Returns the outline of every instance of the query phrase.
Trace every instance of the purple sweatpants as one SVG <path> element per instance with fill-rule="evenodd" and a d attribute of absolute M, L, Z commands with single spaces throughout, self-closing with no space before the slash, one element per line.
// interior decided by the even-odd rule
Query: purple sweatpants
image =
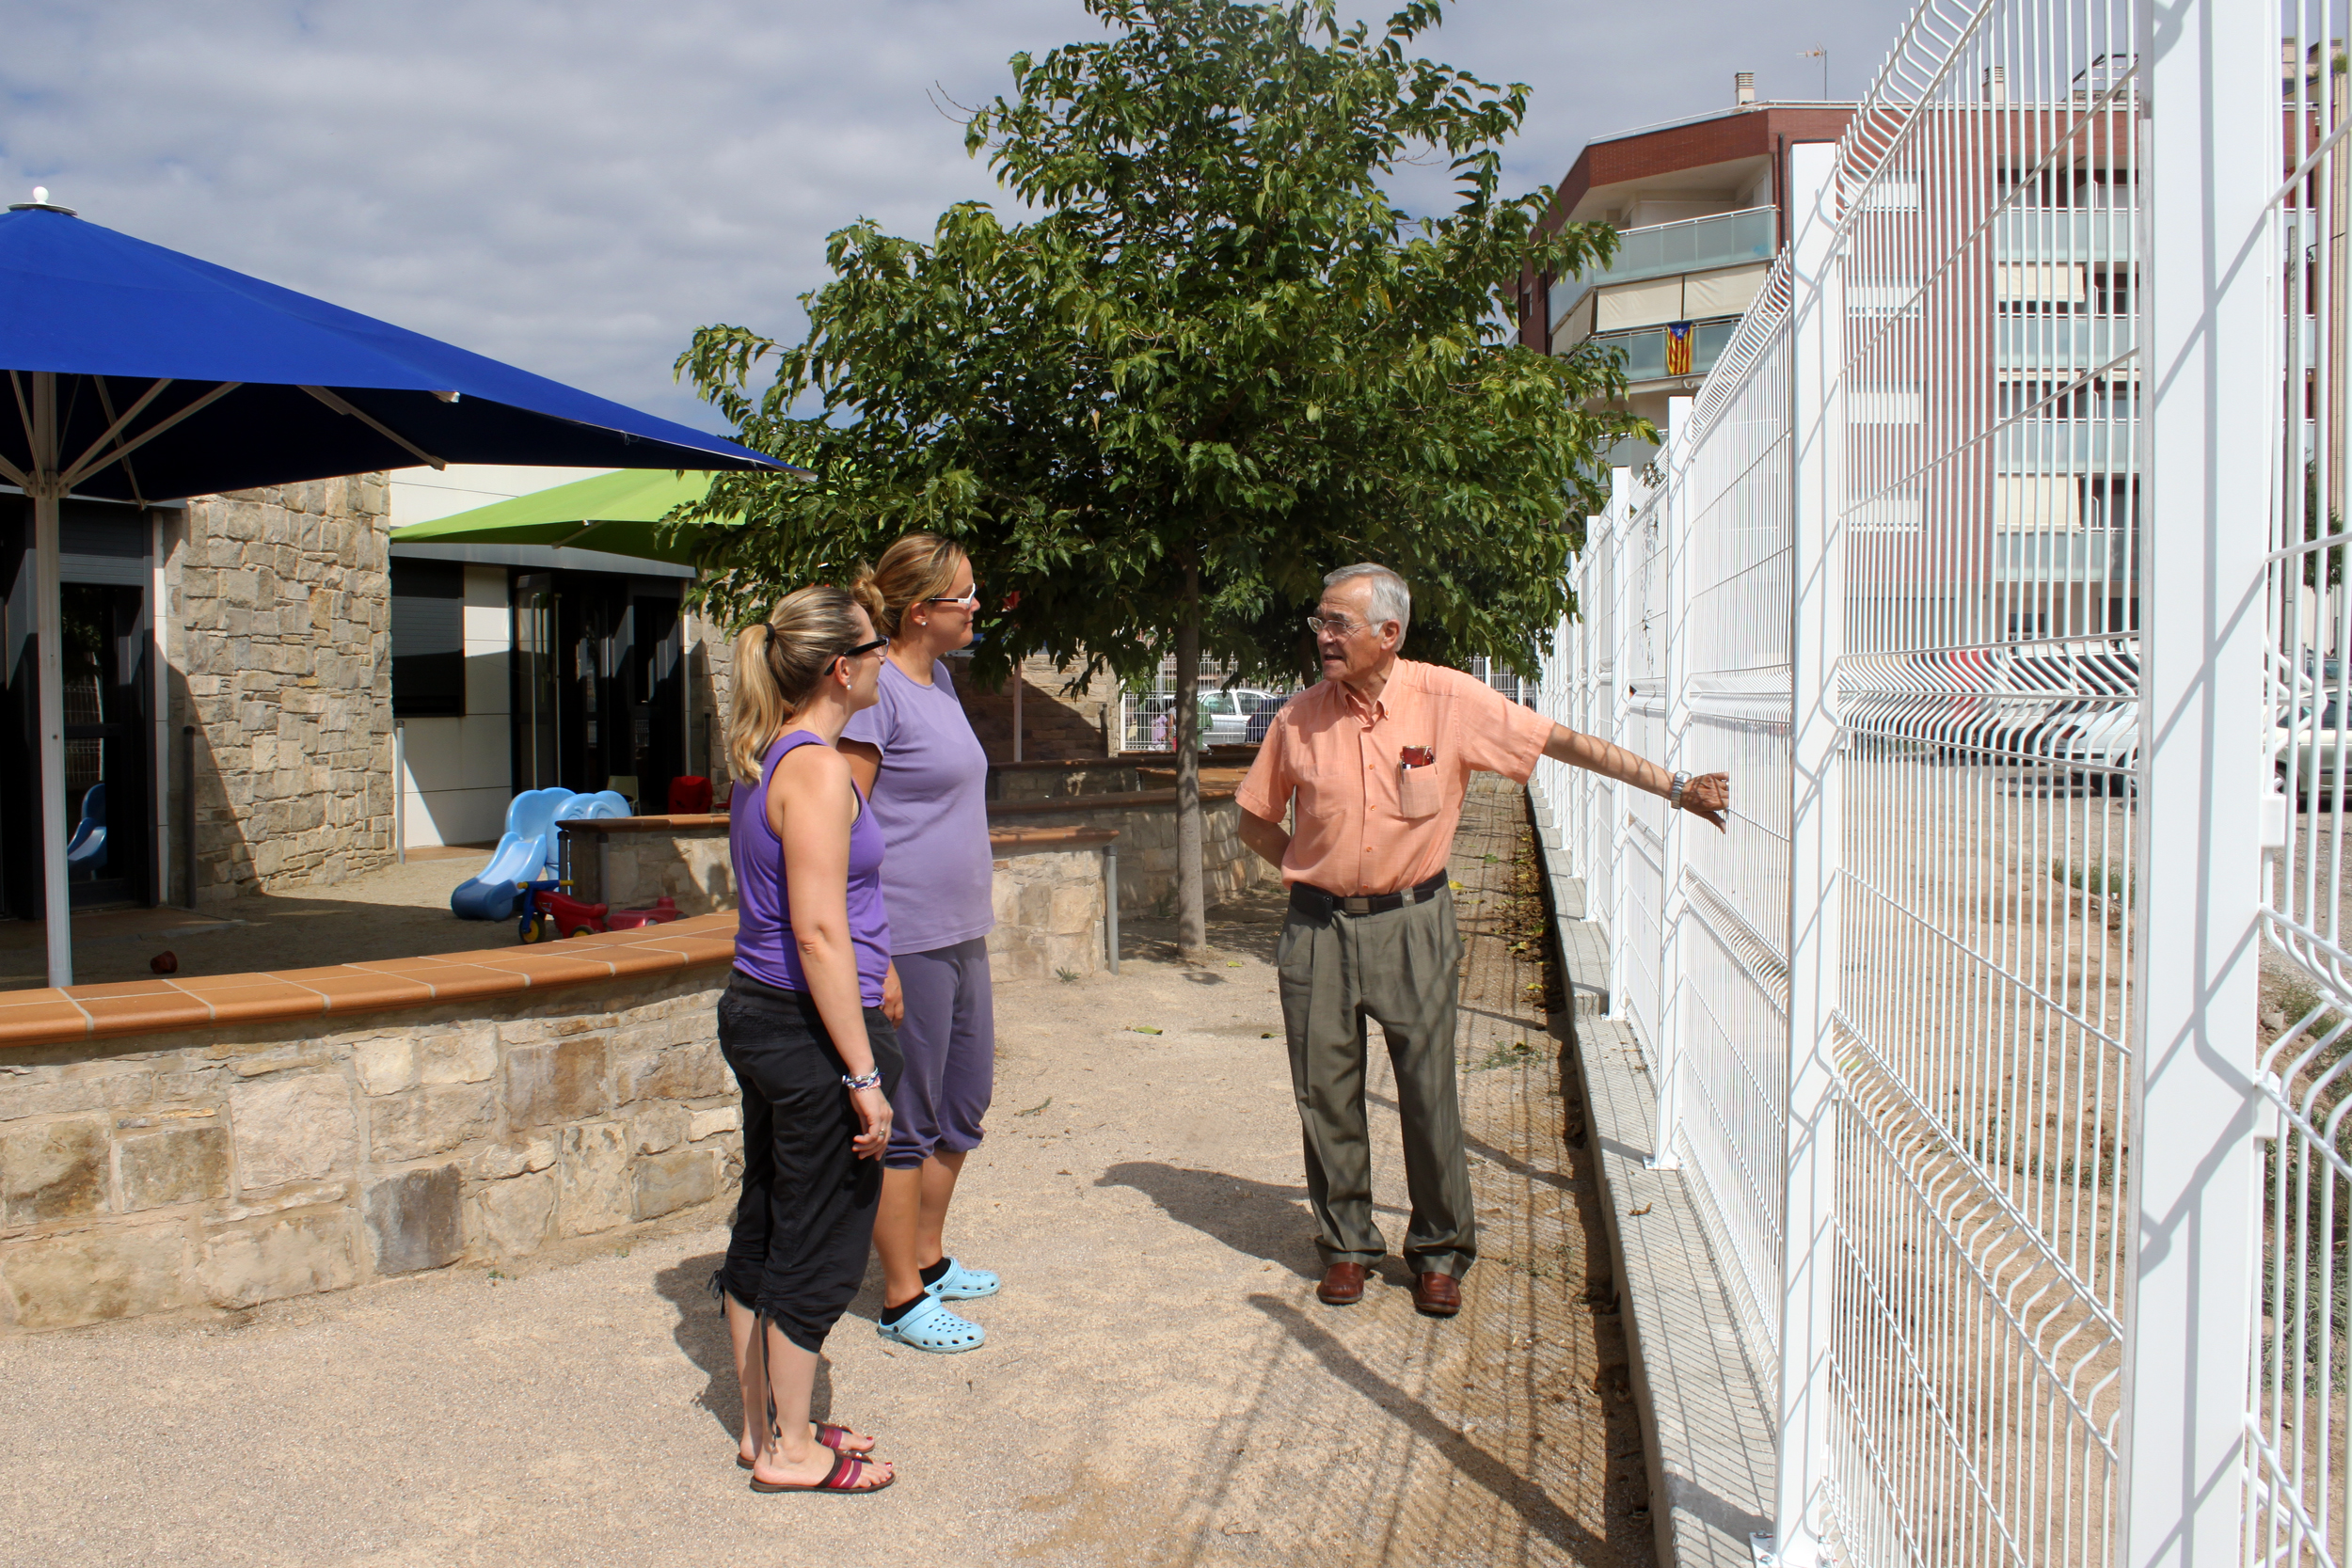
<path fill-rule="evenodd" d="M 905 1065 L 893 1099 L 893 1125 L 883 1162 L 889 1168 L 912 1168 L 939 1152 L 965 1152 L 978 1146 L 984 1137 L 983 1119 L 993 1099 L 993 999 L 986 937 L 978 937 L 937 950 L 894 956 L 904 1001 L 904 1015 L 897 1032 Z"/>

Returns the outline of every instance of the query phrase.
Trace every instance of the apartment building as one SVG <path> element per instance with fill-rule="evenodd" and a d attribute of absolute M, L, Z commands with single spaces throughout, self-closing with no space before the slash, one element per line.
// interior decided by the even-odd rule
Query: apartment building
<path fill-rule="evenodd" d="M 1854 213 L 1848 275 L 1851 520 L 1866 581 L 1874 557 L 1907 562 L 1899 590 L 1911 603 L 1941 596 L 1993 641 L 2127 633 L 2137 625 L 2137 358 L 2132 352 L 2137 195 L 2132 150 L 2103 134 L 2108 116 L 2089 112 L 2119 73 L 2102 63 L 2048 102 L 2012 102 L 1997 67 L 1987 72 L 1976 103 L 1920 111 L 1966 118 L 1961 133 L 1923 140 L 1963 152 L 1876 183 L 1870 200 L 1887 214 Z M 1563 179 L 1549 221 L 1607 221 L 1622 231 L 1612 266 L 1585 277 L 1522 280 L 1521 342 L 1556 355 L 1597 344 L 1623 353 L 1629 405 L 1663 429 L 1670 399 L 1697 391 L 1794 229 L 1785 178 L 1791 145 L 1839 139 L 1856 113 L 1852 104 L 1757 103 L 1743 73 L 1731 109 L 1592 143 Z M 1962 247 L 1953 262 L 1926 276 L 1900 238 L 1915 230 L 1897 212 L 1934 213 L 1955 236 L 1988 230 L 1990 244 Z M 1975 444 L 1970 478 L 1930 499 L 1912 479 L 1930 456 L 1990 421 L 1994 438 Z M 1638 466 L 1651 450 L 1628 442 L 1611 461 Z M 1925 553 L 1897 544 L 1924 533 L 1935 546 Z M 1921 557 L 1932 560 L 1935 582 L 1917 580 Z"/>
<path fill-rule="evenodd" d="M 1587 145 L 1560 181 L 1546 223 L 1603 222 L 1620 230 L 1619 251 L 1607 269 L 1579 277 L 1522 279 L 1519 341 L 1545 353 L 1566 354 L 1588 342 L 1624 353 L 1630 407 L 1663 428 L 1669 397 L 1693 392 L 1717 359 L 1791 230 L 1785 191 L 1786 150 L 1793 143 L 1836 140 L 1853 115 L 1852 103 L 1760 102 L 1750 72 L 1737 77 L 1732 108 L 1631 131 Z M 1613 456 L 1620 465 L 1645 462 L 1651 449 L 1633 442 Z"/>

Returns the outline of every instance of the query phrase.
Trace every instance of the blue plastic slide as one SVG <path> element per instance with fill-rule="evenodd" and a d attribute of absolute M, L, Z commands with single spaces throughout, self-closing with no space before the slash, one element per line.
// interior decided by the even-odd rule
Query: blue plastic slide
<path fill-rule="evenodd" d="M 520 884 L 552 876 L 558 844 L 554 822 L 559 812 L 575 801 L 601 797 L 581 797 L 567 789 L 552 788 L 521 792 L 510 802 L 504 832 L 485 870 L 452 891 L 451 907 L 458 918 L 495 921 L 512 918 Z M 570 815 L 591 815 L 576 808 Z"/>

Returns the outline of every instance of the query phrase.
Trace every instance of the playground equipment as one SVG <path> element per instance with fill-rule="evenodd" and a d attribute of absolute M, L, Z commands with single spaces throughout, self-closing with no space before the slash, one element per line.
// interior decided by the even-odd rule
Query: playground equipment
<path fill-rule="evenodd" d="M 107 831 L 105 783 L 102 780 L 87 790 L 83 798 L 80 819 L 68 846 L 67 860 L 70 870 L 103 871 L 105 865 Z"/>
<path fill-rule="evenodd" d="M 672 922 L 682 917 L 671 895 L 662 895 L 649 908 L 612 911 L 606 904 L 590 904 L 571 896 L 561 882 L 543 881 L 525 884 L 531 899 L 518 923 L 517 939 L 526 944 L 594 933 L 636 929 L 648 926 Z"/>
<path fill-rule="evenodd" d="M 628 816 L 628 800 L 613 791 L 583 793 L 559 788 L 522 791 L 510 803 L 503 834 L 485 869 L 452 891 L 451 907 L 458 918 L 494 921 L 514 917 L 518 895 L 529 891 L 551 891 L 558 886 L 561 838 L 556 824 L 567 820 Z"/>

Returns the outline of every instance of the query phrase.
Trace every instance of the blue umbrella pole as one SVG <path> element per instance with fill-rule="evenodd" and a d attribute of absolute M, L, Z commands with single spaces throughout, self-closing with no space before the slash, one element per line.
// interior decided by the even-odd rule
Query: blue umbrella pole
<path fill-rule="evenodd" d="M 37 698 L 40 720 L 40 766 L 46 947 L 49 985 L 59 988 L 72 985 L 72 928 L 65 847 L 68 840 L 63 736 L 60 504 L 65 487 L 58 447 L 56 373 L 36 372 L 32 376 L 32 494 L 35 528 L 35 589 L 38 657 Z"/>

